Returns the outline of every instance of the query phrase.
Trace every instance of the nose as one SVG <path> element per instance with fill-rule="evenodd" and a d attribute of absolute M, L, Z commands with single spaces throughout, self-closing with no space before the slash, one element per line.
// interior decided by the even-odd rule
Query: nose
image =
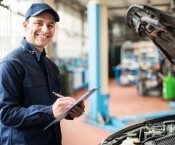
<path fill-rule="evenodd" d="M 47 25 L 45 24 L 43 24 L 42 29 L 43 32 L 48 32 L 48 30 L 49 30 Z"/>

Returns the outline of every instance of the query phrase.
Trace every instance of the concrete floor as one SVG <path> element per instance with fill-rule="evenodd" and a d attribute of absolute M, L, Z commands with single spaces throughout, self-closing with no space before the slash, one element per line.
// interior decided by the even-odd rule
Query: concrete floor
<path fill-rule="evenodd" d="M 140 115 L 153 112 L 158 112 L 163 111 L 169 109 L 168 102 L 168 101 L 162 99 L 162 97 L 151 97 L 138 96 L 137 91 L 135 86 L 125 87 L 117 86 L 114 80 L 110 80 L 109 87 L 109 93 L 110 97 L 109 104 L 109 112 L 110 116 L 121 117 L 132 115 Z M 113 132 L 106 131 L 102 129 L 92 126 L 88 124 L 84 123 L 84 117 L 82 116 L 72 121 L 64 120 L 61 122 L 63 139 L 63 145 L 97 145 L 104 139 L 113 133 Z M 85 89 L 75 93 L 75 96 L 79 96 L 84 92 L 87 90 Z M 88 113 L 88 101 L 89 100 L 85 101 L 86 108 L 85 109 L 85 113 Z"/>

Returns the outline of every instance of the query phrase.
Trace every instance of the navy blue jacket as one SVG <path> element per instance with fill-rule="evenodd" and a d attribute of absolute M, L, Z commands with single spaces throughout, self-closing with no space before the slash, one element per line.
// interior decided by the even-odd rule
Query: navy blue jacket
<path fill-rule="evenodd" d="M 59 71 L 56 65 L 50 60 L 46 57 L 44 58 L 47 72 L 47 78 L 44 72 L 39 65 L 37 57 L 32 48 L 27 41 L 23 39 L 20 46 L 12 51 L 11 53 L 0 62 L 0 145 L 61 145 L 61 136 L 60 123 L 55 124 L 54 126 L 45 131 L 42 130 L 51 122 L 55 119 L 52 113 L 52 105 L 57 98 L 52 94 L 52 91 L 59 92 L 60 90 L 60 86 Z"/>

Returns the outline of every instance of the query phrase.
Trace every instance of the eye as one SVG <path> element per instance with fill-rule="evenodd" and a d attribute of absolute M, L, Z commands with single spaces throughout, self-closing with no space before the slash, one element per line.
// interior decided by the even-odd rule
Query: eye
<path fill-rule="evenodd" d="M 40 22 L 36 22 L 33 24 L 40 26 L 42 26 L 44 24 Z"/>
<path fill-rule="evenodd" d="M 55 24 L 49 24 L 47 25 L 48 29 L 50 29 L 55 28 Z"/>

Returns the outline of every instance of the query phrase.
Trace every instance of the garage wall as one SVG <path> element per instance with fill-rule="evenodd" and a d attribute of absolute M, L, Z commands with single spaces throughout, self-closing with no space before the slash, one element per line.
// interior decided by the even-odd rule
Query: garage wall
<path fill-rule="evenodd" d="M 67 5 L 65 5 L 61 3 L 59 3 L 58 6 L 58 12 L 60 16 L 60 21 L 58 24 L 57 35 L 57 39 L 56 43 L 57 47 L 57 56 L 60 58 L 67 58 L 72 57 L 74 58 L 83 56 L 86 52 L 87 48 L 87 32 L 85 31 L 87 26 L 86 22 L 84 20 L 84 14 L 80 11 L 72 9 Z"/>

